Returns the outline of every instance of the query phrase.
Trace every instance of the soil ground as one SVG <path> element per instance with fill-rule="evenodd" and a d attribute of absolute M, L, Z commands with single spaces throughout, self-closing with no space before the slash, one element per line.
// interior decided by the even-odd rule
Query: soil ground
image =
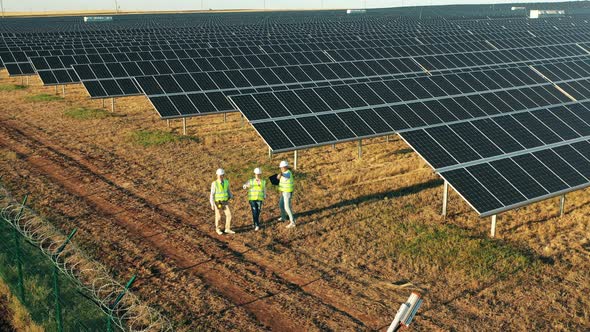
<path fill-rule="evenodd" d="M 422 293 L 425 301 L 412 327 L 418 331 L 468 331 L 527 330 L 581 331 L 590 329 L 590 190 L 568 193 L 566 215 L 558 218 L 558 197 L 500 215 L 497 238 L 489 239 L 489 219 L 480 219 L 458 195 L 451 191 L 447 219 L 440 216 L 442 180 L 397 137 L 363 140 L 363 158 L 358 160 L 355 142 L 300 151 L 293 208 L 297 215 L 297 228 L 287 230 L 284 223 L 278 222 L 277 193 L 272 187 L 264 207 L 262 231 L 254 232 L 245 193 L 241 188 L 254 167 L 261 166 L 266 176 L 276 173 L 280 159 L 292 160 L 292 154 L 275 155 L 269 160 L 267 147 L 249 125 L 242 125 L 239 114 L 209 116 L 187 120 L 190 139 L 152 146 L 137 145 L 132 138 L 139 131 L 158 130 L 181 135 L 181 123 L 175 120 L 169 129 L 143 97 L 118 99 L 114 115 L 92 119 L 70 118 L 64 111 L 77 107 L 102 108 L 101 100 L 90 100 L 81 85 L 67 86 L 65 99 L 35 102 L 25 97 L 43 93 L 54 94 L 54 88 L 43 87 L 36 77 L 26 90 L 0 91 L 0 167 L 3 182 L 19 197 L 29 192 L 31 205 L 65 233 L 78 226 L 75 241 L 94 258 L 107 266 L 116 278 L 124 281 L 136 272 L 139 278 L 132 291 L 171 318 L 178 330 L 301 331 L 356 331 L 385 330 L 401 304 L 413 290 Z M 235 198 L 232 202 L 235 235 L 216 235 L 208 199 L 210 183 L 218 166 L 226 169 Z M 0 84 L 21 84 L 21 79 L 9 78 L 4 70 L 0 75 Z"/>

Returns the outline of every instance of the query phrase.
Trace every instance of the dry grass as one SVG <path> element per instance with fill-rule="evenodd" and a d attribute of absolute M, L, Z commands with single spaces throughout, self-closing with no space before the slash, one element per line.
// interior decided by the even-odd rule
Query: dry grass
<path fill-rule="evenodd" d="M 589 189 L 567 195 L 567 216 L 558 219 L 557 198 L 505 213 L 498 220 L 498 239 L 488 239 L 489 219 L 480 219 L 455 192 L 450 194 L 448 219 L 441 218 L 442 181 L 400 140 L 371 139 L 363 142 L 363 160 L 357 160 L 355 142 L 299 152 L 294 207 L 299 225 L 293 231 L 271 221 L 278 217 L 278 195 L 271 189 L 263 212 L 264 230 L 251 232 L 251 216 L 241 184 L 249 178 L 254 167 L 262 167 L 265 176 L 276 173 L 279 160 L 292 160 L 292 154 L 278 154 L 269 161 L 266 147 L 250 126 L 241 127 L 239 114 L 229 115 L 227 124 L 220 115 L 189 120 L 189 133 L 200 138 L 195 141 L 180 141 L 147 147 L 128 138 L 138 131 L 156 131 L 179 138 L 180 124 L 175 121 L 169 130 L 143 98 L 129 98 L 118 103 L 119 117 L 82 121 L 62 116 L 64 107 L 97 107 L 98 101 L 88 100 L 81 86 L 73 86 L 63 103 L 46 103 L 42 106 L 19 102 L 27 93 L 18 91 L 0 100 L 1 120 L 9 119 L 86 159 L 118 186 L 159 203 L 163 207 L 182 214 L 191 226 L 213 234 L 213 217 L 208 205 L 208 190 L 216 168 L 225 167 L 236 197 L 232 203 L 235 227 L 243 232 L 223 239 L 224 246 L 242 249 L 243 257 L 230 255 L 210 265 L 216 270 L 228 269 L 230 280 L 246 287 L 299 322 L 317 322 L 315 330 L 334 328 L 326 316 L 320 316 L 317 302 L 302 302 L 302 291 L 363 319 L 365 329 L 383 328 L 412 288 L 425 293 L 425 303 L 416 320 L 415 330 L 547 330 L 568 331 L 589 329 L 590 256 Z M 258 330 L 262 328 L 242 306 L 233 307 L 206 283 L 176 271 L 173 263 L 146 242 L 109 221 L 89 213 L 85 198 L 71 198 L 59 185 L 33 171 L 24 159 L 7 162 L 0 158 L 0 167 L 18 192 L 32 192 L 35 206 L 63 229 L 80 226 L 78 241 L 117 274 L 137 269 L 143 281 L 140 293 L 148 302 L 157 303 L 173 318 L 181 330 L 195 330 L 200 323 L 211 329 Z M 206 240 L 200 234 L 185 230 L 165 236 L 192 250 Z M 280 291 L 276 274 L 301 286 L 301 290 Z M 269 265 L 261 272 L 242 260 L 252 254 Z M 41 93 L 49 88 L 31 87 L 31 94 Z M 140 214 L 148 221 L 153 211 L 145 209 Z M 124 200 L 119 201 L 123 211 L 132 204 Z M 203 252 L 204 262 L 212 254 Z"/>

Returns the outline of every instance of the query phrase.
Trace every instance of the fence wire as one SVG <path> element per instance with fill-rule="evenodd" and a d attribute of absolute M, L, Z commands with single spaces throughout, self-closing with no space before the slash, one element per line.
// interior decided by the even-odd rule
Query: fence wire
<path fill-rule="evenodd" d="M 43 254 L 72 282 L 79 288 L 79 292 L 96 304 L 107 315 L 112 317 L 112 323 L 124 331 L 172 331 L 172 324 L 156 310 L 141 302 L 136 295 L 128 291 L 124 285 L 111 278 L 105 268 L 85 255 L 73 242 L 63 247 L 62 246 L 68 239 L 53 226 L 42 218 L 33 210 L 15 201 L 7 190 L 0 183 L 0 219 L 15 229 L 31 244 L 40 249 Z M 117 302 L 118 298 L 121 294 L 125 294 L 121 300 Z"/>

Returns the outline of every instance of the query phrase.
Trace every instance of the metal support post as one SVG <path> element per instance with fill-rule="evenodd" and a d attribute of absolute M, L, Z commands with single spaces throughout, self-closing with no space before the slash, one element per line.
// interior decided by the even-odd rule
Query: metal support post
<path fill-rule="evenodd" d="M 58 85 L 55 85 L 55 93 L 57 96 L 59 92 L 58 91 Z"/>
<path fill-rule="evenodd" d="M 497 215 L 492 215 L 491 218 L 491 237 L 495 237 L 496 233 L 496 227 Z"/>
<path fill-rule="evenodd" d="M 109 312 L 107 324 L 107 330 L 108 332 L 112 332 L 114 331 L 112 325 L 113 317 L 113 312 L 119 303 L 123 298 L 136 279 L 136 275 L 133 275 L 124 288 L 115 300 L 109 307 Z"/>
<path fill-rule="evenodd" d="M 272 150 L 269 146 L 268 154 L 269 160 L 272 160 L 273 154 Z"/>
<path fill-rule="evenodd" d="M 358 158 L 361 159 L 362 157 L 362 140 L 359 139 L 358 142 Z"/>
<path fill-rule="evenodd" d="M 29 76 L 26 76 L 26 84 L 28 87 L 29 83 Z"/>
<path fill-rule="evenodd" d="M 241 125 L 243 128 L 244 124 L 244 117 L 245 116 L 241 115 Z"/>
<path fill-rule="evenodd" d="M 14 229 L 15 251 L 16 261 L 17 265 L 18 279 L 18 285 L 17 283 L 19 298 L 23 305 L 25 301 L 24 284 L 22 268 L 22 263 L 20 245 L 20 235 L 16 227 Z"/>
<path fill-rule="evenodd" d="M 22 263 L 20 245 L 20 235 L 16 227 L 14 227 L 14 233 L 15 247 L 17 268 L 18 278 L 18 282 L 17 286 L 21 303 L 25 303 L 24 283 L 24 279 L 22 269 Z M 15 219 L 15 223 L 18 223 L 24 211 L 25 206 L 28 199 L 28 195 L 25 196 L 22 202 L 21 207 Z"/>
<path fill-rule="evenodd" d="M 66 85 L 62 85 L 62 94 L 65 99 L 66 93 L 65 90 L 66 92 L 65 86 Z"/>
<path fill-rule="evenodd" d="M 53 283 L 55 306 L 55 316 L 57 328 L 57 332 L 63 332 L 63 322 L 61 312 L 60 296 L 59 279 L 59 269 L 57 264 L 57 260 L 59 256 L 66 246 L 77 232 L 77 228 L 70 233 L 65 242 L 59 247 L 53 255 L 54 266 L 53 275 Z"/>
<path fill-rule="evenodd" d="M 296 149 L 294 152 L 294 162 L 293 167 L 295 171 L 297 168 L 298 152 Z"/>
<path fill-rule="evenodd" d="M 170 128 L 170 120 L 168 119 L 166 120 L 167 128 Z"/>
<path fill-rule="evenodd" d="M 336 145 L 334 144 L 332 144 L 332 148 L 335 149 L 336 149 Z"/>
<path fill-rule="evenodd" d="M 113 97 L 111 101 L 111 111 L 114 112 L 115 112 L 115 98 Z"/>
<path fill-rule="evenodd" d="M 448 182 L 444 180 L 443 195 L 442 212 L 442 216 L 446 218 L 447 214 L 448 193 Z"/>
<path fill-rule="evenodd" d="M 100 99 L 102 100 L 102 108 L 103 108 L 107 107 L 105 105 L 105 98 Z"/>
<path fill-rule="evenodd" d="M 55 310 L 55 317 L 56 321 L 57 329 L 58 332 L 63 332 L 63 324 L 62 320 L 61 311 L 59 285 L 59 270 L 57 266 L 58 265 L 55 265 L 53 271 L 53 288 L 54 292 Z"/>
<path fill-rule="evenodd" d="M 565 209 L 564 211 L 565 199 L 565 195 L 562 195 L 560 198 L 560 217 L 563 217 L 564 213 Z"/>
<path fill-rule="evenodd" d="M 187 124 L 186 117 L 184 117 L 182 118 L 183 124 L 183 135 L 187 135 Z"/>
<path fill-rule="evenodd" d="M 389 135 L 386 135 L 386 143 L 389 143 Z"/>
<path fill-rule="evenodd" d="M 228 122 L 227 121 L 227 113 L 223 113 L 224 119 L 224 123 Z"/>

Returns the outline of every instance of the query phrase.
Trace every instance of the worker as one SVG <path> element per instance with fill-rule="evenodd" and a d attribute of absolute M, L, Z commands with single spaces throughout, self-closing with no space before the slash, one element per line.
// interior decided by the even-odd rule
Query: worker
<path fill-rule="evenodd" d="M 279 207 L 281 212 L 281 216 L 278 221 L 283 221 L 289 218 L 289 223 L 285 228 L 291 228 L 295 227 L 295 223 L 293 215 L 291 206 L 292 196 L 294 188 L 294 181 L 292 172 L 289 169 L 289 165 L 287 161 L 281 161 L 279 165 L 280 169 L 280 173 L 276 175 L 279 182 L 279 190 L 280 194 Z"/>
<path fill-rule="evenodd" d="M 263 202 L 266 197 L 266 180 L 260 178 L 262 173 L 260 168 L 255 168 L 254 171 L 255 177 L 251 179 L 243 185 L 243 189 L 248 189 L 248 198 L 252 213 L 253 218 L 254 230 L 257 231 L 260 229 L 260 225 L 259 220 L 261 212 Z"/>
<path fill-rule="evenodd" d="M 225 230 L 225 234 L 235 234 L 235 232 L 231 230 L 231 221 L 232 217 L 229 205 L 229 201 L 233 196 L 230 191 L 229 181 L 225 177 L 224 169 L 220 168 L 216 170 L 217 180 L 213 181 L 211 185 L 210 200 L 211 207 L 215 212 L 215 225 L 217 234 L 221 235 L 223 233 L 220 228 L 219 223 L 221 219 L 221 211 L 223 211 L 226 217 Z"/>

